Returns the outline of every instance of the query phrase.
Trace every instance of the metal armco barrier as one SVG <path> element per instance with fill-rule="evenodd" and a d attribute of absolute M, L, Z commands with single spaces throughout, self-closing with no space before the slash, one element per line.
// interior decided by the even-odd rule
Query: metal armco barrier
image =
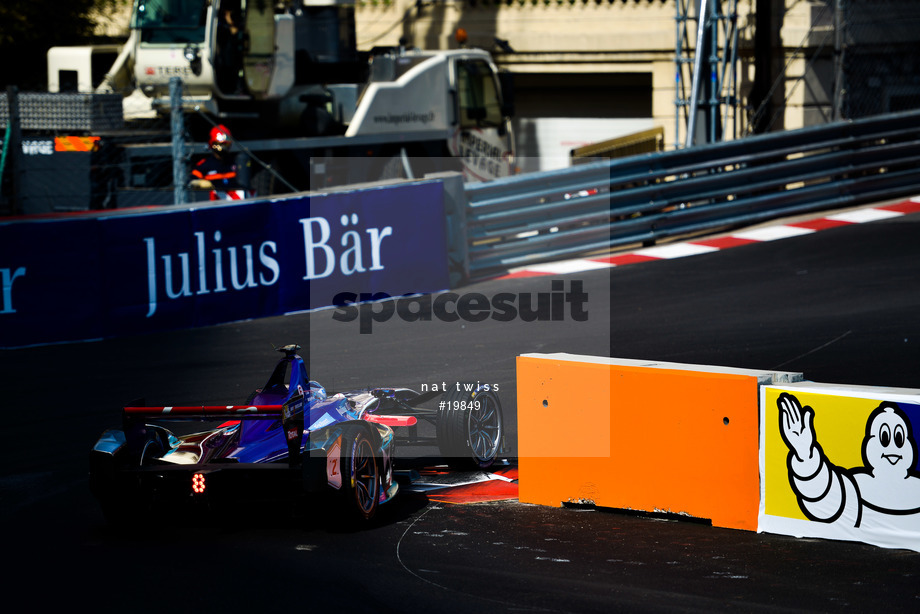
<path fill-rule="evenodd" d="M 650 245 L 672 237 L 758 223 L 776 217 L 861 204 L 913 195 L 920 191 L 920 110 L 754 137 L 681 150 L 594 162 L 565 169 L 466 186 L 466 238 L 465 271 L 469 278 L 484 277 L 517 267 L 634 244 Z"/>

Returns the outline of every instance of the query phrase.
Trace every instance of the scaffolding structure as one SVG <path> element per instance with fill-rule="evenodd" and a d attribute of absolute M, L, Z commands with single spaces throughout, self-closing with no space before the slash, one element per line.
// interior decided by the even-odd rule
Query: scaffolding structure
<path fill-rule="evenodd" d="M 737 0 L 677 0 L 675 64 L 676 71 L 675 106 L 675 148 L 688 147 L 702 143 L 711 143 L 737 137 L 739 128 L 739 105 L 737 65 L 739 40 L 737 6 Z"/>

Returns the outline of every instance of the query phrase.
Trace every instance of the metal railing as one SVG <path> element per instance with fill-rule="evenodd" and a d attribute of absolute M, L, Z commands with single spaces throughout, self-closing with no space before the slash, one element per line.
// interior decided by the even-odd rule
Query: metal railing
<path fill-rule="evenodd" d="M 520 266 L 583 255 L 632 244 L 650 245 L 670 238 L 758 223 L 773 218 L 920 194 L 920 110 L 736 140 L 682 150 L 594 162 L 562 170 L 513 177 L 489 183 L 466 185 L 464 272 L 468 278 L 481 278 Z"/>

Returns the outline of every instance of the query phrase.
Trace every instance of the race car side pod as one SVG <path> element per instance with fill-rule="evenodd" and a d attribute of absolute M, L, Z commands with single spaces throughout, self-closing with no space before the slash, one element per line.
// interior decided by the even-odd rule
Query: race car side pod
<path fill-rule="evenodd" d="M 443 393 L 440 391 L 430 391 L 428 392 L 424 392 L 413 398 L 404 403 L 410 407 L 416 407 L 424 403 L 441 395 Z"/>
<path fill-rule="evenodd" d="M 305 425 L 305 403 L 303 394 L 296 394 L 282 404 L 282 424 L 288 449 L 288 461 L 291 468 L 301 465 L 301 457 L 300 453 Z"/>

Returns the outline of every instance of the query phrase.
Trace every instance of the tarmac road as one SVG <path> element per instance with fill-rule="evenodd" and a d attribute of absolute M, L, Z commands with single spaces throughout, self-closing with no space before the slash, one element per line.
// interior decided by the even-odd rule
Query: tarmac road
<path fill-rule="evenodd" d="M 262 384 L 276 356 L 270 344 L 301 343 L 309 356 L 311 375 L 332 390 L 379 385 L 420 386 L 469 380 L 498 384 L 507 415 L 511 456 L 516 450 L 514 357 L 521 353 L 554 351 L 804 372 L 808 380 L 919 388 L 920 356 L 920 216 L 915 215 L 686 258 L 564 276 L 487 281 L 456 292 L 513 295 L 519 308 L 523 297 L 553 292 L 552 279 L 564 280 L 567 293 L 578 280 L 587 296 L 588 319 L 579 323 L 569 311 L 561 321 L 404 321 L 396 315 L 362 336 L 358 322 L 335 321 L 329 311 L 124 339 L 0 352 L 4 445 L 0 455 L 0 491 L 8 573 L 6 603 L 14 609 L 92 607 L 97 611 L 285 611 L 326 607 L 365 612 L 622 611 L 833 611 L 842 609 L 916 611 L 920 597 L 920 554 L 855 544 L 787 538 L 593 511 L 537 507 L 511 502 L 459 506 L 429 502 L 419 496 L 404 496 L 370 529 L 353 533 L 319 527 L 322 516 L 292 517 L 287 509 L 268 509 L 204 526 L 165 521 L 128 535 L 109 531 L 87 490 L 86 455 L 97 434 L 116 421 L 119 406 L 140 395 L 150 403 L 235 403 Z M 560 436 L 577 436 L 579 426 L 561 418 Z"/>

